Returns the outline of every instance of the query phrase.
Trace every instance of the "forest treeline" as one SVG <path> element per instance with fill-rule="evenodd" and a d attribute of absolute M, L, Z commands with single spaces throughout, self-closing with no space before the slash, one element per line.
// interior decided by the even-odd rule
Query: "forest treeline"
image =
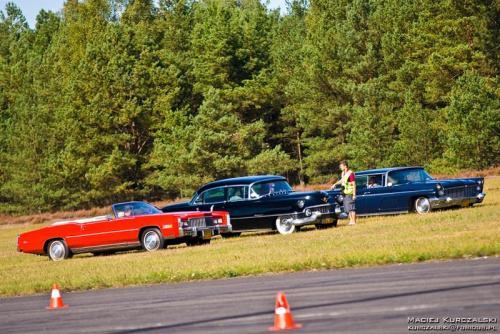
<path fill-rule="evenodd" d="M 67 0 L 59 13 L 41 10 L 34 28 L 29 27 L 20 9 L 11 2 L 0 12 L 0 211 L 17 214 L 103 206 L 119 200 L 155 200 L 189 196 L 201 184 L 215 179 L 254 174 L 282 174 L 293 183 L 325 182 L 338 174 L 338 161 L 348 159 L 353 170 L 400 165 L 422 165 L 432 172 L 446 172 L 499 166 L 500 158 L 500 0 L 291 0 L 284 15 L 255 0 Z"/>

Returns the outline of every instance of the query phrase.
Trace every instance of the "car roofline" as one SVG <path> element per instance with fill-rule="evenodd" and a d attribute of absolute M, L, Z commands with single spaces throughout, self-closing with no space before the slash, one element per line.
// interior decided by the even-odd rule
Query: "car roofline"
<path fill-rule="evenodd" d="M 200 187 L 195 193 L 198 194 L 205 191 L 209 189 L 220 187 L 229 186 L 249 186 L 249 185 L 261 182 L 272 181 L 286 180 L 285 176 L 273 175 L 255 175 L 257 176 L 252 176 L 238 177 L 218 180 L 210 182 Z"/>
<path fill-rule="evenodd" d="M 376 169 L 366 170 L 355 172 L 356 175 L 360 175 L 379 174 L 385 174 L 390 172 L 397 171 L 413 169 L 424 169 L 424 167 L 420 166 L 410 166 L 406 167 L 396 167 L 384 168 Z"/>

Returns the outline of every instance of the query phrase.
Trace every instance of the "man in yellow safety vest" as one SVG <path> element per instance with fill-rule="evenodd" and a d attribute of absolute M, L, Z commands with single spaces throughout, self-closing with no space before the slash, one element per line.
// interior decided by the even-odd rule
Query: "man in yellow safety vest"
<path fill-rule="evenodd" d="M 332 189 L 337 185 L 341 184 L 343 187 L 345 196 L 343 202 L 344 206 L 344 210 L 349 214 L 350 221 L 348 225 L 352 226 L 356 224 L 356 210 L 355 206 L 356 196 L 356 189 L 355 174 L 349 169 L 347 161 L 344 160 L 340 162 L 340 168 L 342 172 L 342 176 L 340 180 L 339 180 L 333 184 Z"/>

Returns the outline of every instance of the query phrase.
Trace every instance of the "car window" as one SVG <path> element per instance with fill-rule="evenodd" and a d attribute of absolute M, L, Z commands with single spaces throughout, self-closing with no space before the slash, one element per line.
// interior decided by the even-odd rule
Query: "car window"
<path fill-rule="evenodd" d="M 162 213 L 162 211 L 151 205 L 147 203 L 134 203 L 133 205 L 134 215 L 136 216 L 141 215 L 154 214 L 158 213 Z"/>
<path fill-rule="evenodd" d="M 227 188 L 228 200 L 233 202 L 234 201 L 240 201 L 246 199 L 248 196 L 248 187 L 244 186 L 233 186 Z"/>
<path fill-rule="evenodd" d="M 116 213 L 116 217 L 128 217 L 152 214 L 162 213 L 162 211 L 151 205 L 147 203 L 139 202 L 128 203 L 118 204 L 114 206 L 114 210 Z"/>
<path fill-rule="evenodd" d="M 114 210 L 116 213 L 116 218 L 125 217 L 130 217 L 134 215 L 134 212 L 132 203 L 128 203 L 124 204 L 114 205 Z"/>
<path fill-rule="evenodd" d="M 203 203 L 214 203 L 223 202 L 225 199 L 225 195 L 224 188 L 216 188 L 205 191 L 202 195 Z"/>
<path fill-rule="evenodd" d="M 365 175 L 361 175 L 363 176 L 355 176 L 356 188 L 358 189 L 362 189 L 367 187 L 367 176 Z"/>
<path fill-rule="evenodd" d="M 433 178 L 422 169 L 410 169 L 408 170 L 396 171 L 389 174 L 388 178 L 388 182 L 392 183 L 392 185 L 403 184 L 432 180 Z"/>
<path fill-rule="evenodd" d="M 383 175 L 377 174 L 373 174 L 375 175 L 368 175 L 367 178 L 368 181 L 366 185 L 367 188 L 371 188 L 380 187 L 384 185 L 384 180 Z"/>
<path fill-rule="evenodd" d="M 257 198 L 266 195 L 270 195 L 275 194 L 292 192 L 294 190 L 290 186 L 287 181 L 283 180 L 277 181 L 271 181 L 253 184 L 250 189 L 250 198 Z"/>
<path fill-rule="evenodd" d="M 193 200 L 194 205 L 195 204 L 201 204 L 202 202 L 203 194 L 199 195 Z"/>

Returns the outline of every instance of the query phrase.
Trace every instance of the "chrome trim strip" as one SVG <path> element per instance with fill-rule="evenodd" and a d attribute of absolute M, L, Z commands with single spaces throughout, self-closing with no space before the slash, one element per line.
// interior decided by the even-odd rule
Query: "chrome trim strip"
<path fill-rule="evenodd" d="M 234 217 L 230 219 L 234 220 L 249 219 L 261 218 L 270 217 L 276 217 L 284 215 L 284 214 L 266 215 L 261 215 L 255 214 L 257 215 L 249 216 L 248 216 L 236 218 Z M 292 212 L 294 213 L 288 213 L 285 215 L 290 215 L 297 214 L 297 212 Z"/>
<path fill-rule="evenodd" d="M 416 190 L 412 191 L 405 191 L 397 192 L 385 193 L 387 192 L 376 194 L 372 194 L 374 193 L 359 195 L 360 196 L 368 196 L 366 197 L 373 196 L 379 196 L 381 195 L 386 196 L 396 194 L 400 194 L 415 193 L 419 193 L 426 192 L 426 190 Z M 430 189 L 432 190 L 427 190 L 433 192 L 434 192 L 434 190 Z M 387 187 L 386 187 L 384 188 L 389 188 Z M 380 188 L 382 188 L 381 186 Z"/>
<path fill-rule="evenodd" d="M 270 215 L 259 215 L 249 216 L 238 218 L 232 218 L 233 220 L 244 219 L 251 219 L 260 218 L 275 217 L 279 217 L 285 215 L 296 215 L 300 213 L 296 212 L 292 212 L 290 213 L 285 213 Z"/>
<path fill-rule="evenodd" d="M 87 247 L 75 248 L 71 248 L 71 251 L 76 254 L 95 251 L 116 250 L 133 248 L 138 247 L 140 246 L 140 242 L 133 242 L 131 243 L 126 243 L 114 244 L 102 245 Z"/>
<path fill-rule="evenodd" d="M 233 231 L 232 230 L 231 218 L 230 214 L 227 214 L 227 224 L 226 226 L 222 226 L 229 232 Z"/>

